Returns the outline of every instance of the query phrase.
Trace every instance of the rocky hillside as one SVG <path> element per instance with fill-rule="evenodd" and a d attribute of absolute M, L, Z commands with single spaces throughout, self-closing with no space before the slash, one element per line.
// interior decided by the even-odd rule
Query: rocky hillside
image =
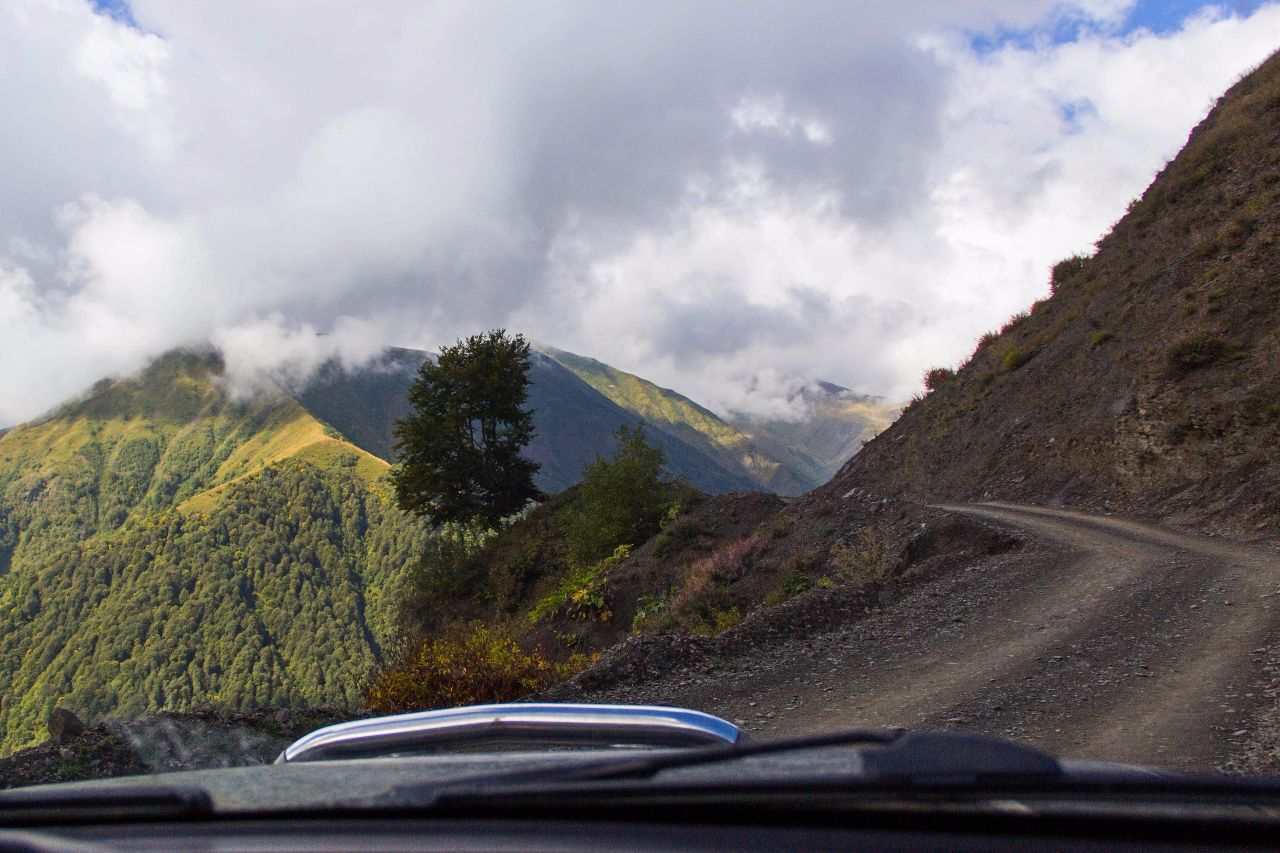
<path fill-rule="evenodd" d="M 1090 257 L 1067 258 L 1052 270 L 1052 294 L 983 339 L 963 367 L 930 372 L 928 393 L 907 406 L 899 420 L 865 445 L 830 482 L 793 501 L 749 517 L 750 529 L 703 527 L 697 514 L 677 521 L 664 535 L 689 541 L 689 549 L 670 558 L 656 539 L 605 576 L 621 600 L 636 576 L 670 592 L 641 594 L 632 621 L 640 630 L 570 682 L 543 695 L 555 699 L 680 702 L 741 696 L 738 675 L 786 644 L 805 650 L 769 676 L 782 692 L 808 690 L 807 665 L 819 680 L 831 663 L 830 643 L 852 658 L 881 656 L 877 648 L 840 645 L 866 639 L 816 636 L 879 613 L 880 608 L 919 591 L 924 600 L 934 579 L 960 583 L 990 570 L 992 556 L 1023 548 L 980 522 L 929 505 L 988 500 L 1100 510 L 1267 540 L 1280 530 L 1280 231 L 1280 53 L 1232 88 Z M 673 602 L 696 602 L 713 637 L 644 636 L 650 609 L 668 615 Z M 920 626 L 965 632 L 963 618 L 952 624 L 942 604 L 932 603 L 885 626 L 895 638 Z M 798 705 L 788 693 L 779 714 Z M 736 627 L 723 614 L 743 616 Z M 1098 658 L 1109 666 L 1123 655 Z"/>
<path fill-rule="evenodd" d="M 996 498 L 1031 503 L 1107 509 L 1253 534 L 1280 530 L 1280 207 L 1280 56 L 1274 56 L 1228 91 L 1187 142 L 1090 256 L 1067 259 L 1052 269 L 1052 294 L 980 342 L 973 356 L 954 374 L 934 372 L 930 394 L 908 406 L 900 420 L 866 446 L 813 501 L 839 501 L 852 490 L 924 501 Z"/>

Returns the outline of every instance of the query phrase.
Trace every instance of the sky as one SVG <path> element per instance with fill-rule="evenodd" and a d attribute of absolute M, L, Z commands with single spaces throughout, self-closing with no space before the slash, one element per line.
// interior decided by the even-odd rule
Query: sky
<path fill-rule="evenodd" d="M 358 366 L 387 345 L 435 348 L 495 326 L 599 359 L 684 393 L 723 414 L 797 417 L 795 390 L 818 378 L 897 401 L 918 391 L 926 368 L 963 362 L 979 336 L 1046 294 L 1053 262 L 1091 249 L 1234 81 L 1280 47 L 1280 3 L 1129 0 L 803 0 L 652 0 L 646 3 L 357 0 L 192 3 L 169 0 L 0 0 L 0 378 L 0 426 L 34 418 L 105 376 L 129 375 L 169 348 L 213 344 L 225 351 L 232 389 L 252 394 L 283 374 L 296 380 L 330 357 Z"/>

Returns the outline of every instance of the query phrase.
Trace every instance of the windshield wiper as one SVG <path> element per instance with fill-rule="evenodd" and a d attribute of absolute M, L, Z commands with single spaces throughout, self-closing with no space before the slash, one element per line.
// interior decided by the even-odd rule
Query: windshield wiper
<path fill-rule="evenodd" d="M 552 782 L 575 782 L 649 778 L 668 770 L 710 765 L 759 756 L 841 746 L 889 745 L 908 735 L 903 729 L 887 730 L 857 730 L 760 742 L 754 741 L 722 747 L 667 753 L 623 761 L 604 762 L 595 766 L 579 767 L 566 773 L 556 774 Z M 547 778 L 544 773 L 541 778 L 546 782 Z"/>
<path fill-rule="evenodd" d="M 720 746 L 648 753 L 641 756 L 614 757 L 557 767 L 540 766 L 534 769 L 472 777 L 461 783 L 442 787 L 437 784 L 404 786 L 393 792 L 393 799 L 420 804 L 424 798 L 431 802 L 456 795 L 463 796 L 521 789 L 525 787 L 542 789 L 547 787 L 615 780 L 649 778 L 665 770 L 726 762 L 759 755 L 836 746 L 888 745 L 903 735 L 903 729 L 890 730 L 858 730 L 764 742 L 749 741 Z"/>
<path fill-rule="evenodd" d="M 0 826 L 28 825 L 85 821 L 187 818 L 211 815 L 214 810 L 210 796 L 203 789 L 192 787 L 171 787 L 143 784 L 142 785 L 78 786 L 63 790 L 43 787 L 31 790 L 20 789 L 0 791 Z"/>

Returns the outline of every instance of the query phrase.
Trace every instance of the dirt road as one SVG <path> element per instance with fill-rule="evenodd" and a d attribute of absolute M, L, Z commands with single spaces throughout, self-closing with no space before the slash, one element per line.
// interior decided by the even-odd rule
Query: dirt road
<path fill-rule="evenodd" d="M 1194 768 L 1280 769 L 1277 747 L 1277 692 L 1280 682 L 1280 554 L 1271 548 L 1238 544 L 1108 517 L 1013 505 L 989 504 L 937 507 L 1026 532 L 1034 544 L 1025 551 L 993 558 L 925 584 L 831 633 L 786 641 L 704 677 L 684 678 L 611 697 L 679 702 L 720 714 L 765 737 L 865 725 L 965 729 L 1014 737 L 1066 756 L 1142 762 Z"/>

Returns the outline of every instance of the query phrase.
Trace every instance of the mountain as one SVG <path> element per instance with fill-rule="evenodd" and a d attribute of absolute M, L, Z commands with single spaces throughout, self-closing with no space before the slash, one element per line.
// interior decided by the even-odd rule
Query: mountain
<path fill-rule="evenodd" d="M 0 685 L 0 752 L 33 741 L 55 703 L 90 717 L 214 703 L 231 709 L 270 704 L 354 704 L 360 697 L 361 679 L 392 634 L 392 589 L 423 547 L 423 526 L 395 509 L 382 478 L 388 465 L 346 440 L 287 396 L 239 403 L 220 384 L 221 363 L 215 354 L 171 353 L 133 379 L 105 381 L 41 422 L 14 428 L 0 438 Z"/>
<path fill-rule="evenodd" d="M 896 417 L 897 409 L 883 404 L 878 398 L 862 397 L 828 383 L 816 383 L 804 390 L 799 404 L 804 416 L 796 421 L 756 421 L 742 417 L 728 422 L 684 396 L 599 361 L 551 347 L 542 347 L 541 351 L 622 408 L 644 418 L 646 422 L 715 458 L 727 469 L 744 472 L 760 488 L 787 496 L 798 495 L 825 482 L 870 436 L 881 430 Z"/>
<path fill-rule="evenodd" d="M 873 437 L 889 426 L 899 415 L 901 407 L 885 403 L 882 398 L 859 394 L 832 383 L 818 381 L 805 386 L 790 399 L 805 415 L 795 420 L 763 419 L 739 417 L 732 421 L 757 443 L 780 454 L 786 453 L 811 462 L 815 467 L 807 476 L 815 487 L 826 482 Z"/>
<path fill-rule="evenodd" d="M 1280 198 L 1280 54 L 1230 88 L 1170 162 L 1089 257 L 1068 258 L 1052 270 L 1052 294 L 984 340 L 954 376 L 938 372 L 933 392 L 907 407 L 900 419 L 866 446 L 814 500 L 835 501 L 852 489 L 925 501 L 995 498 L 1025 502 L 1111 510 L 1251 534 L 1276 529 L 1280 513 Z"/>
<path fill-rule="evenodd" d="M 644 416 L 627 410 L 604 397 L 556 361 L 540 353 L 532 353 L 528 405 L 534 413 L 535 436 L 525 453 L 542 466 L 535 479 L 539 487 L 549 493 L 559 492 L 579 481 L 584 467 L 599 456 L 610 456 L 615 448 L 613 436 L 621 425 L 635 426 Z M 406 394 L 428 352 L 391 348 L 372 364 L 356 371 L 346 371 L 336 364 L 327 365 L 294 395 L 307 410 L 374 455 L 387 460 L 394 459 L 394 422 L 408 413 Z M 744 473 L 665 430 L 650 430 L 650 440 L 665 451 L 669 472 L 712 494 L 756 488 L 752 480 Z"/>
<path fill-rule="evenodd" d="M 394 601 L 429 537 L 424 524 L 396 509 L 387 481 L 394 420 L 405 412 L 404 393 L 427 353 L 391 349 L 373 366 L 349 373 L 331 364 L 303 388 L 241 401 L 227 393 L 217 353 L 172 352 L 133 378 L 103 381 L 39 422 L 17 426 L 0 435 L 0 685 L 0 753 L 33 741 L 54 705 L 66 705 L 89 719 L 211 704 L 234 710 L 269 705 L 352 706 L 360 700 L 364 677 L 396 634 Z M 547 356 L 534 354 L 530 395 L 538 435 L 529 452 L 542 466 L 538 483 L 550 493 L 572 485 L 595 457 L 611 455 L 618 426 L 641 422 Z M 650 439 L 665 451 L 670 471 L 709 493 L 751 489 L 752 480 L 669 433 L 654 429 Z"/>

